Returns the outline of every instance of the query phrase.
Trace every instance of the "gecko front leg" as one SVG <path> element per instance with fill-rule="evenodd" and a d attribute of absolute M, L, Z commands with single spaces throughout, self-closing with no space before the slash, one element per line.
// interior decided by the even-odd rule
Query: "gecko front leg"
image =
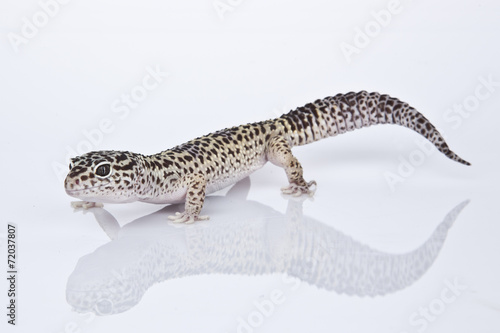
<path fill-rule="evenodd" d="M 298 196 L 305 194 L 312 196 L 315 192 L 310 188 L 316 185 L 316 181 L 306 182 L 303 177 L 303 170 L 297 159 L 292 155 L 290 144 L 282 137 L 274 137 L 269 141 L 266 153 L 267 160 L 280 167 L 284 168 L 290 185 L 281 189 L 283 194 Z"/>
<path fill-rule="evenodd" d="M 175 223 L 184 223 L 188 224 L 203 220 L 208 220 L 209 216 L 199 216 L 205 199 L 207 181 L 202 174 L 191 174 L 183 177 L 179 180 L 179 187 L 185 186 L 187 187 L 187 191 L 185 203 L 185 211 L 181 213 L 179 212 L 173 215 L 167 218 Z"/>

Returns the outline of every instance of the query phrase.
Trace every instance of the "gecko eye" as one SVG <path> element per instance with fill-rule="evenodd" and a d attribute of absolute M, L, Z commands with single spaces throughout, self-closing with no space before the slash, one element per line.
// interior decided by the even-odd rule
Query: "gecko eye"
<path fill-rule="evenodd" d="M 69 170 L 71 170 L 74 166 L 74 165 L 71 161 L 69 165 Z"/>
<path fill-rule="evenodd" d="M 110 175 L 111 171 L 110 164 L 106 162 L 105 162 L 96 166 L 94 173 L 98 176 L 102 177 L 106 177 Z"/>

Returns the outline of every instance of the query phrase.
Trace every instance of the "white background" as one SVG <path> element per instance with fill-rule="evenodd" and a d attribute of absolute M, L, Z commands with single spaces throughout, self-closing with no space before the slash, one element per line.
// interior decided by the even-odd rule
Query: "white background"
<path fill-rule="evenodd" d="M 500 28 L 500 4 L 496 1 L 401 1 L 396 12 L 380 27 L 372 13 L 388 9 L 390 1 L 302 1 L 224 0 L 232 9 L 219 16 L 211 0 L 169 1 L 146 1 L 72 0 L 45 16 L 38 0 L 4 0 L 0 5 L 0 106 L 2 110 L 0 185 L 4 213 L 1 224 L 2 258 L 6 258 L 5 239 L 8 222 L 18 225 L 18 326 L 9 326 L 2 306 L 0 328 L 20 332 L 107 332 L 112 331 L 237 332 L 237 319 L 253 311 L 253 302 L 264 297 L 281 282 L 281 274 L 254 276 L 209 274 L 163 282 L 149 289 L 139 304 L 123 314 L 87 319 L 72 311 L 65 298 L 66 283 L 79 258 L 110 242 L 90 214 L 74 213 L 63 187 L 64 174 L 71 151 L 113 149 L 152 154 L 224 127 L 271 118 L 313 100 L 341 92 L 364 90 L 388 93 L 412 104 L 444 132 L 451 148 L 473 165 L 467 168 L 434 151 L 429 156 L 418 152 L 418 134 L 395 126 L 377 126 L 294 149 L 305 170 L 305 178 L 319 182 L 314 201 L 305 201 L 303 214 L 374 248 L 394 254 L 411 251 L 423 244 L 449 211 L 464 200 L 471 199 L 453 226 L 435 263 L 413 285 L 397 292 L 373 298 L 341 295 L 304 283 L 254 332 L 419 332 L 409 321 L 411 314 L 438 297 L 446 282 L 457 279 L 468 288 L 427 327 L 426 332 L 498 332 L 500 326 L 498 190 L 500 85 L 485 88 L 481 80 L 500 81 L 498 32 Z M 287 181 L 283 171 L 269 164 L 251 176 L 249 198 L 284 214 L 287 203 L 278 192 Z M 126 115 L 115 111 L 122 95 L 138 89 L 151 67 L 170 74 Z M 132 204 L 106 207 L 122 225 L 162 208 L 153 205 Z M 398 174 L 402 161 L 418 155 L 425 159 L 391 188 L 386 179 L 388 173 Z M 355 46 L 356 33 L 371 27 L 369 41 L 347 60 L 341 49 L 342 42 Z M 211 215 L 210 223 L 216 226 L 230 202 L 220 200 L 204 210 Z M 39 27 L 26 38 L 22 36 L 24 25 L 35 20 Z M 233 219 L 250 220 L 253 210 L 234 211 Z M 95 134 L 104 118 L 112 127 L 107 133 Z M 5 280 L 0 291 L 1 305 L 7 303 Z M 465 103 L 462 115 L 448 110 Z M 13 33 L 25 39 L 19 44 L 13 43 Z M 479 100 L 475 96 L 478 90 L 489 95 Z M 95 133 L 89 145 L 85 133 Z M 1 259 L 2 272 L 8 270 Z"/>

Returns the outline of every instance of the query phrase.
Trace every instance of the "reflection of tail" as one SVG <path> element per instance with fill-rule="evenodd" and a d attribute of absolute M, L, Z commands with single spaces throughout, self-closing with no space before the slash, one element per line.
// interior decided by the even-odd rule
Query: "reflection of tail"
<path fill-rule="evenodd" d="M 352 92 L 345 94 L 340 94 L 307 104 L 274 120 L 275 125 L 281 125 L 288 129 L 287 133 L 291 133 L 291 140 L 294 145 L 301 145 L 331 136 L 342 134 L 348 131 L 377 124 L 397 124 L 413 130 L 422 135 L 436 146 L 438 150 L 451 159 L 466 165 L 471 165 L 451 151 L 442 136 L 427 118 L 408 104 L 390 96 L 377 93 L 369 93 L 365 91 L 356 93 Z"/>
<path fill-rule="evenodd" d="M 233 189 L 228 193 L 233 199 L 228 218 L 206 224 L 196 224 L 178 227 L 165 223 L 165 214 L 173 212 L 178 207 L 168 206 L 156 213 L 143 217 L 120 228 L 115 218 L 101 207 L 90 210 L 101 226 L 113 240 L 80 259 L 68 280 L 66 288 L 67 302 L 78 312 L 94 312 L 100 315 L 107 315 L 126 311 L 137 304 L 150 286 L 161 281 L 203 274 L 233 274 L 254 276 L 264 274 L 284 273 L 321 288 L 351 295 L 368 296 L 382 295 L 402 289 L 413 283 L 425 273 L 434 261 L 443 245 L 448 231 L 460 211 L 467 203 L 463 203 L 450 212 L 428 240 L 419 248 L 407 254 L 395 255 L 374 250 L 327 225 L 303 216 L 300 203 L 290 199 L 286 216 L 264 205 L 244 199 L 247 192 L 245 188 Z M 251 220 L 235 219 L 236 212 L 252 212 Z M 208 197 L 208 201 L 228 201 L 223 197 Z"/>
<path fill-rule="evenodd" d="M 428 240 L 417 249 L 409 253 L 397 255 L 377 251 L 366 245 L 362 244 L 343 234 L 337 232 L 314 230 L 313 233 L 320 236 L 311 240 L 298 240 L 302 245 L 292 257 L 302 252 L 302 257 L 309 257 L 310 266 L 301 265 L 300 262 L 307 259 L 295 260 L 287 271 L 291 275 L 321 288 L 351 295 L 366 296 L 382 295 L 404 289 L 420 278 L 429 268 L 437 257 L 442 247 L 448 232 L 460 212 L 468 203 L 467 201 L 458 205 L 447 215 Z M 324 229 L 324 225 L 312 223 L 307 228 L 316 229 Z"/>

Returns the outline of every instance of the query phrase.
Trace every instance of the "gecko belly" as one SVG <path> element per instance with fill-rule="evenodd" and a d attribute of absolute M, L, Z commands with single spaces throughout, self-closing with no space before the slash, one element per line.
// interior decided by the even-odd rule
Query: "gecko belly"
<path fill-rule="evenodd" d="M 227 172 L 215 178 L 207 183 L 206 194 L 213 193 L 226 187 L 232 185 L 245 178 L 263 166 L 268 161 L 264 158 L 256 163 L 246 168 L 241 169 L 236 172 Z M 185 202 L 188 188 L 187 187 L 183 187 L 174 192 L 170 192 L 154 194 L 149 194 L 137 200 L 143 202 L 159 204 L 175 204 Z"/>
<path fill-rule="evenodd" d="M 150 195 L 137 199 L 141 202 L 151 203 L 158 204 L 175 204 L 184 202 L 186 197 L 187 191 L 187 187 L 181 188 L 175 192 L 163 193 L 155 195 Z"/>
<path fill-rule="evenodd" d="M 232 172 L 226 172 L 220 176 L 207 183 L 206 194 L 213 193 L 226 187 L 232 185 L 245 178 L 257 170 L 263 167 L 267 161 L 267 160 L 263 155 L 257 162 L 244 168 L 240 168 L 236 171 Z"/>

